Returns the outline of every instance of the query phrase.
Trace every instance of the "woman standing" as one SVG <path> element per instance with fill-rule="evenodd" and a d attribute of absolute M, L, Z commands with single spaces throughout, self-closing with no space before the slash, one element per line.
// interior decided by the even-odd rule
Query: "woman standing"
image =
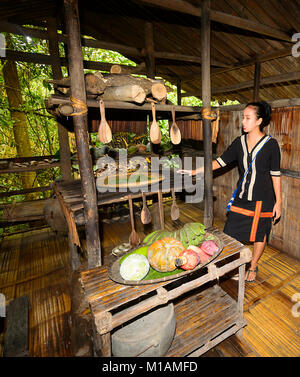
<path fill-rule="evenodd" d="M 212 169 L 214 170 L 227 165 L 237 160 L 240 176 L 238 183 L 238 189 L 230 210 L 223 232 L 242 242 L 248 241 L 254 242 L 253 253 L 250 268 L 246 274 L 246 282 L 251 282 L 255 281 L 258 270 L 258 261 L 264 250 L 271 229 L 272 217 L 274 222 L 280 218 L 281 214 L 281 193 L 280 170 L 280 150 L 277 141 L 264 133 L 263 130 L 269 124 L 271 116 L 271 106 L 264 101 L 248 103 L 244 110 L 242 124 L 244 134 L 236 138 L 223 154 L 212 162 Z M 203 173 L 204 167 L 194 170 L 179 170 L 180 173 L 193 175 Z"/>

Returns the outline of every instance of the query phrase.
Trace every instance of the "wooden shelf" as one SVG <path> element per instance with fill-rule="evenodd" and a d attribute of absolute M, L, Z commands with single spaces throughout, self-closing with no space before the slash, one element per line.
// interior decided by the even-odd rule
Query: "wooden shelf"
<path fill-rule="evenodd" d="M 14 173 L 18 173 L 31 171 L 35 171 L 43 169 L 46 169 L 54 167 L 60 167 L 61 164 L 60 161 L 54 159 L 54 155 L 47 156 L 42 156 L 22 157 L 3 159 L 0 160 L 0 174 Z"/>
<path fill-rule="evenodd" d="M 197 350 L 211 340 L 230 328 L 234 328 L 234 332 L 238 331 L 235 326 L 239 319 L 239 315 L 237 302 L 234 300 L 217 285 L 216 285 L 197 294 L 180 301 L 174 305 L 176 320 L 176 331 L 174 339 L 170 348 L 165 356 L 168 357 L 179 357 L 186 356 Z M 202 353 L 200 350 L 199 355 L 205 352 L 204 348 Z"/>
<path fill-rule="evenodd" d="M 132 113 L 132 119 L 138 119 L 140 112 L 144 117 L 145 113 L 147 114 L 151 114 L 151 103 L 137 104 L 129 102 L 113 101 L 105 101 L 106 118 L 109 120 L 118 117 L 116 114 L 119 115 L 120 120 L 124 119 L 124 113 L 128 113 L 129 109 Z M 193 116 L 197 118 L 201 119 L 201 113 L 202 107 L 194 106 L 175 106 L 176 119 L 180 117 L 187 116 Z M 55 109 L 58 105 L 67 104 L 71 104 L 71 101 L 69 97 L 61 95 L 53 95 L 45 101 L 46 107 L 48 109 Z M 161 104 L 155 104 L 157 119 L 171 119 L 171 110 L 173 105 Z M 87 105 L 90 110 L 97 110 L 99 113 L 99 100 L 93 99 L 87 99 Z M 99 117 L 100 119 L 100 112 Z"/>
<path fill-rule="evenodd" d="M 153 284 L 133 286 L 118 284 L 109 279 L 107 268 L 103 266 L 81 272 L 81 283 L 92 313 L 95 339 L 99 340 L 98 347 L 103 356 L 111 357 L 110 333 L 116 328 L 146 312 L 156 307 L 174 301 L 176 320 L 176 333 L 170 348 L 165 356 L 199 356 L 215 345 L 243 328 L 246 324 L 243 315 L 245 264 L 251 260 L 251 251 L 242 244 L 215 228 L 211 228 L 207 230 L 221 238 L 225 245 L 220 255 L 211 263 L 202 270 L 197 271 L 187 276 L 169 281 L 160 282 Z M 239 267 L 238 301 L 236 301 L 221 289 L 217 283 L 218 278 Z"/>
<path fill-rule="evenodd" d="M 18 173 L 41 170 L 51 168 L 58 167 L 62 166 L 60 162 L 54 162 L 52 163 L 42 163 L 35 165 L 24 167 L 13 167 L 4 169 L 0 169 L 0 174 L 17 173 Z"/>

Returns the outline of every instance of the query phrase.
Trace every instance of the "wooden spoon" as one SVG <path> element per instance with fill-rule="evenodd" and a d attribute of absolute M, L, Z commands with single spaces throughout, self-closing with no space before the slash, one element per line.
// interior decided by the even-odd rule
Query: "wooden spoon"
<path fill-rule="evenodd" d="M 144 224 L 149 224 L 151 221 L 151 215 L 146 203 L 146 196 L 144 192 L 142 192 L 143 207 L 141 213 L 141 222 Z"/>
<path fill-rule="evenodd" d="M 107 143 L 111 142 L 112 138 L 112 133 L 108 123 L 107 123 L 105 115 L 105 109 L 103 100 L 100 100 L 99 104 L 100 104 L 101 121 L 100 124 L 98 132 L 100 142 Z"/>
<path fill-rule="evenodd" d="M 152 123 L 150 127 L 150 139 L 153 144 L 159 144 L 161 141 L 161 134 L 160 129 L 157 123 L 156 118 L 156 114 L 155 105 L 152 101 L 151 105 L 152 109 L 152 113 L 153 119 Z"/>
<path fill-rule="evenodd" d="M 133 208 L 132 195 L 129 195 L 128 197 L 129 201 L 130 217 L 132 230 L 130 235 L 129 238 L 129 242 L 132 247 L 139 245 L 140 241 L 140 238 L 138 234 L 135 230 L 134 225 L 134 215 Z"/>
<path fill-rule="evenodd" d="M 171 219 L 174 221 L 178 219 L 179 217 L 179 208 L 176 203 L 176 198 L 175 193 L 173 188 L 171 188 L 171 192 L 173 201 L 172 203 L 171 210 Z"/>
<path fill-rule="evenodd" d="M 170 135 L 171 141 L 173 144 L 179 144 L 181 141 L 181 134 L 180 130 L 175 121 L 175 108 L 176 107 L 172 106 L 172 123 L 170 131 Z"/>

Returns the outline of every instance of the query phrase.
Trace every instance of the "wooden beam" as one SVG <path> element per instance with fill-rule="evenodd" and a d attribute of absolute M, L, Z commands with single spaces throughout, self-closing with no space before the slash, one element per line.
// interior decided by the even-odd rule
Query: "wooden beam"
<path fill-rule="evenodd" d="M 57 25 L 56 19 L 53 17 L 47 19 L 47 26 L 49 38 L 49 50 L 52 61 L 52 72 L 54 80 L 61 80 L 63 77 L 60 63 L 59 46 L 58 42 Z M 71 154 L 69 142 L 69 138 L 67 129 L 57 122 L 59 140 L 61 169 L 62 179 L 67 180 L 72 180 Z M 57 94 L 56 85 L 55 87 L 55 91 Z"/>
<path fill-rule="evenodd" d="M 52 63 L 52 59 L 50 55 L 48 55 L 37 53 L 30 53 L 18 51 L 6 50 L 6 56 L 1 59 L 4 59 L 28 62 L 40 64 L 44 64 L 51 65 Z M 111 67 L 114 64 L 91 61 L 87 61 L 83 61 L 83 65 L 85 69 L 89 69 L 100 70 L 109 72 Z M 60 58 L 60 62 L 61 66 L 69 67 L 69 65 L 66 58 Z M 130 71 L 130 67 L 126 65 L 126 69 L 127 67 Z M 136 67 L 132 67 L 133 70 Z"/>
<path fill-rule="evenodd" d="M 0 174 L 19 173 L 34 171 L 37 171 L 51 168 L 60 167 L 61 167 L 61 162 L 59 161 L 55 162 L 49 163 L 39 163 L 39 164 L 26 167 L 9 167 L 5 169 L 0 169 Z"/>
<path fill-rule="evenodd" d="M 9 191 L 7 192 L 0 192 L 0 198 L 9 197 L 16 195 L 24 195 L 29 193 L 38 192 L 43 192 L 52 190 L 52 186 L 43 186 L 41 187 L 37 187 L 26 189 Z"/>
<path fill-rule="evenodd" d="M 201 17 L 201 8 L 196 7 L 193 5 L 185 1 L 179 0 L 140 0 L 140 2 L 145 3 L 167 9 L 169 10 L 178 12 L 191 15 L 198 17 Z"/>
<path fill-rule="evenodd" d="M 204 224 L 206 228 L 213 226 L 213 192 L 212 187 L 213 183 L 212 162 L 212 141 L 211 120 L 205 116 L 205 112 L 210 112 L 211 108 L 211 94 L 210 61 L 210 0 L 203 0 L 202 5 L 201 30 L 201 46 L 202 68 L 202 94 L 203 110 L 205 111 L 202 116 L 203 128 L 204 154 Z"/>
<path fill-rule="evenodd" d="M 154 36 L 153 23 L 147 22 L 146 21 L 144 30 L 145 34 L 145 59 L 147 74 L 146 72 L 147 77 L 154 79 L 155 78 L 156 68 L 155 64 L 154 47 Z M 154 145 L 150 139 L 150 151 L 151 153 L 156 151 L 158 147 Z"/>
<path fill-rule="evenodd" d="M 141 104 L 143 105 L 128 102 L 112 101 L 105 101 L 105 109 L 133 110 L 142 111 L 147 111 L 151 114 L 151 104 L 147 103 Z M 51 108 L 61 104 L 71 104 L 70 98 L 62 95 L 53 95 L 45 101 L 47 108 Z M 198 113 L 201 111 L 201 107 L 197 106 L 176 106 L 176 114 L 181 112 L 186 113 Z M 172 109 L 172 105 L 156 104 L 156 112 L 158 117 L 160 112 L 166 112 L 170 114 Z M 94 99 L 88 99 L 86 102 L 88 107 L 95 108 L 99 109 L 99 101 Z"/>
<path fill-rule="evenodd" d="M 282 175 L 294 178 L 300 179 L 300 173 L 299 171 L 295 171 L 286 169 L 281 169 L 281 173 Z"/>
<path fill-rule="evenodd" d="M 270 101 L 268 101 L 273 110 L 275 108 L 286 107 L 291 107 L 300 106 L 300 98 L 291 98 L 287 99 L 282 99 Z M 214 108 L 214 110 L 218 110 L 223 112 L 234 111 L 241 111 L 244 109 L 245 105 L 247 102 L 243 103 L 245 104 L 231 105 L 227 106 L 225 105 Z"/>
<path fill-rule="evenodd" d="M 191 63 L 196 63 L 201 64 L 202 60 L 201 61 L 201 57 L 185 55 L 176 53 L 163 52 L 159 52 L 155 51 L 154 54 L 155 58 L 157 58 L 169 60 L 181 61 Z M 211 65 L 217 66 L 220 67 L 228 67 L 228 64 L 226 64 L 215 59 L 211 59 Z"/>
<path fill-rule="evenodd" d="M 87 47 L 107 49 L 117 51 L 121 53 L 130 55 L 131 56 L 141 56 L 141 50 L 135 47 L 128 46 L 124 45 L 87 38 L 81 37 L 82 46 Z M 49 38 L 47 31 L 43 30 L 26 27 L 4 21 L 0 21 L 0 32 L 7 32 L 19 35 L 27 36 L 33 38 L 37 38 L 45 40 L 48 40 Z M 67 43 L 67 36 L 64 34 L 57 34 L 57 38 L 59 42 Z"/>
<path fill-rule="evenodd" d="M 242 18 L 229 14 L 223 12 L 212 10 L 211 13 L 211 20 L 217 22 L 230 26 L 231 26 L 256 33 L 273 38 L 289 42 L 291 43 L 291 35 L 287 32 L 259 23 L 258 22 Z"/>
<path fill-rule="evenodd" d="M 54 159 L 55 155 L 47 155 L 43 156 L 36 156 L 24 157 L 20 157 L 8 158 L 0 159 L 0 169 L 2 164 L 12 162 L 28 162 L 39 161 L 50 160 Z"/>
<path fill-rule="evenodd" d="M 85 38 L 81 38 L 82 45 L 86 47 L 107 49 L 117 51 L 126 55 L 134 57 L 142 57 L 142 50 L 134 47 L 119 44 L 108 42 L 101 41 L 93 39 Z M 0 24 L 0 31 L 13 33 L 14 34 L 28 36 L 32 38 L 37 38 L 46 40 L 50 39 L 46 31 L 42 30 L 19 26 L 19 25 L 1 21 Z M 155 58 L 187 62 L 194 63 L 192 62 L 201 64 L 201 57 L 191 55 L 187 55 L 160 51 L 154 51 Z M 211 59 L 211 64 L 218 67 L 228 67 L 228 64 L 219 61 L 215 59 Z M 67 36 L 63 34 L 57 34 L 57 40 L 60 42 L 67 43 Z M 145 71 L 142 73 L 145 74 Z"/>
<path fill-rule="evenodd" d="M 291 56 L 292 52 L 291 47 L 277 50 L 263 54 L 258 54 L 253 57 L 244 60 L 238 63 L 233 63 L 230 67 L 226 68 L 212 69 L 211 72 L 211 77 L 219 74 L 225 73 L 242 68 L 250 66 L 258 62 L 262 63 L 271 60 L 287 56 Z M 201 78 L 201 73 L 197 74 L 195 74 L 181 77 L 182 83 L 186 83 L 191 81 L 195 81 L 195 79 Z"/>
<path fill-rule="evenodd" d="M 226 13 L 214 10 L 210 10 L 210 20 L 216 22 L 231 26 L 245 30 L 253 32 L 266 36 L 289 42 L 291 43 L 291 37 L 288 33 L 278 29 L 264 25 L 255 21 L 250 20 L 231 15 Z M 185 1 L 181 0 L 141 0 L 141 2 L 156 6 L 162 7 L 170 10 L 198 17 L 202 17 L 202 10 Z"/>
<path fill-rule="evenodd" d="M 6 56 L 1 59 L 3 59 L 33 63 L 50 65 L 52 64 L 52 60 L 50 55 L 41 54 L 37 53 L 30 53 L 18 51 L 6 50 Z M 104 63 L 100 62 L 83 60 L 84 69 L 103 71 L 109 72 L 113 64 L 109 63 Z M 146 75 L 146 69 L 143 68 L 143 65 L 137 66 L 137 67 L 119 64 L 120 66 L 124 67 L 129 74 L 137 74 Z M 60 62 L 61 66 L 69 67 L 67 59 L 61 57 Z M 163 74 L 163 76 L 170 79 L 174 79 L 175 75 L 173 77 L 169 74 Z M 157 76 L 162 76 L 161 72 L 157 72 Z"/>
<path fill-rule="evenodd" d="M 80 171 L 84 210 L 86 234 L 86 243 L 88 258 L 88 268 L 93 268 L 102 265 L 100 240 L 99 235 L 99 224 L 97 202 L 97 195 L 92 163 L 91 156 L 89 152 L 89 138 L 87 122 L 87 113 L 73 117 Z M 86 96 L 83 70 L 82 51 L 80 35 L 80 25 L 78 8 L 78 4 L 77 0 L 64 0 L 65 17 L 68 39 L 68 48 L 70 67 L 71 92 L 73 97 L 82 104 L 86 104 Z"/>
<path fill-rule="evenodd" d="M 273 84 L 278 84 L 278 83 L 291 81 L 300 80 L 300 71 L 295 71 L 277 75 L 265 77 L 260 80 L 260 86 L 268 85 Z M 254 80 L 244 82 L 235 84 L 230 86 L 226 86 L 218 88 L 213 88 L 212 93 L 213 94 L 217 94 L 234 91 L 251 88 L 254 86 Z"/>
<path fill-rule="evenodd" d="M 181 82 L 179 79 L 177 82 L 177 105 L 181 106 L 182 97 L 181 88 Z"/>
<path fill-rule="evenodd" d="M 265 77 L 260 80 L 260 87 L 267 85 L 280 83 L 285 82 L 300 80 L 300 71 L 295 71 L 277 75 Z M 250 80 L 243 82 L 239 83 L 228 86 L 218 87 L 212 88 L 211 92 L 213 95 L 226 93 L 227 92 L 237 91 L 245 89 L 254 88 L 254 80 Z M 197 97 L 201 96 L 201 92 L 187 92 L 182 94 L 183 97 L 193 96 L 197 96 Z"/>

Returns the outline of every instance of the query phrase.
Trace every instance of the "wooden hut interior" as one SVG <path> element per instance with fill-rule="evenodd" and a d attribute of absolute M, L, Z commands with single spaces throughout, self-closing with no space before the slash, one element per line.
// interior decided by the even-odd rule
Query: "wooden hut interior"
<path fill-rule="evenodd" d="M 127 356 L 200 356 L 205 357 L 300 356 L 299 320 L 300 250 L 300 3 L 296 1 L 264 0 L 106 0 L 102 1 L 80 0 L 3 0 L 0 6 L 0 33 L 10 33 L 48 41 L 49 54 L 43 54 L 7 49 L 0 50 L 2 63 L 12 61 L 51 65 L 53 75 L 47 80 L 53 87 L 53 94 L 45 100 L 46 110 L 56 118 L 60 149 L 60 160 L 48 155 L 1 160 L 0 173 L 5 174 L 61 167 L 61 178 L 44 187 L 20 190 L 24 192 L 49 191 L 51 199 L 1 205 L 1 227 L 24 222 L 33 224 L 30 230 L 0 237 L 0 356 L 126 356 L 127 349 L 122 351 L 121 334 L 145 315 L 154 314 L 161 308 L 173 310 L 173 334 L 167 349 L 158 353 L 162 346 L 139 339 L 138 350 Z M 272 106 L 272 118 L 266 132 L 278 140 L 281 155 L 282 217 L 272 228 L 268 243 L 260 261 L 259 273 L 254 284 L 245 284 L 245 271 L 251 259 L 252 243 L 244 244 L 222 233 L 226 217 L 226 207 L 238 180 L 238 168 L 212 170 L 212 160 L 223 153 L 233 140 L 242 133 L 241 124 L 245 104 L 255 100 L 265 100 Z M 115 132 L 132 133 L 149 136 L 149 150 L 136 150 L 136 156 L 147 158 L 165 156 L 160 148 L 161 134 L 155 119 L 169 121 L 173 146 L 168 156 L 190 157 L 194 167 L 198 157 L 204 163 L 204 180 L 195 182 L 203 189 L 201 200 L 187 201 L 187 194 L 196 188 L 194 179 L 187 182 L 171 177 L 170 186 L 164 189 L 159 168 L 151 190 L 107 192 L 99 191 L 94 157 L 90 152 L 90 133 L 99 133 L 100 142 L 109 145 Z M 139 246 L 147 235 L 155 231 L 178 232 L 190 223 L 201 223 L 212 237 L 219 242 L 220 253 L 192 274 L 184 272 L 139 284 L 130 284 L 119 276 L 119 245 Z M 82 47 L 116 51 L 132 61 L 133 65 L 86 60 L 82 56 Z M 68 135 L 75 137 L 79 175 L 74 179 Z M 202 106 L 185 106 L 182 99 L 193 96 L 201 100 Z M 171 87 L 176 87 L 176 104 L 166 98 Z M 17 195 L 18 191 L 0 192 L 0 198 Z M 68 76 L 63 76 L 62 66 L 67 68 Z M 230 278 L 238 272 L 239 280 Z M 227 100 L 237 103 L 228 107 Z M 63 43 L 64 55 L 59 48 Z"/>

